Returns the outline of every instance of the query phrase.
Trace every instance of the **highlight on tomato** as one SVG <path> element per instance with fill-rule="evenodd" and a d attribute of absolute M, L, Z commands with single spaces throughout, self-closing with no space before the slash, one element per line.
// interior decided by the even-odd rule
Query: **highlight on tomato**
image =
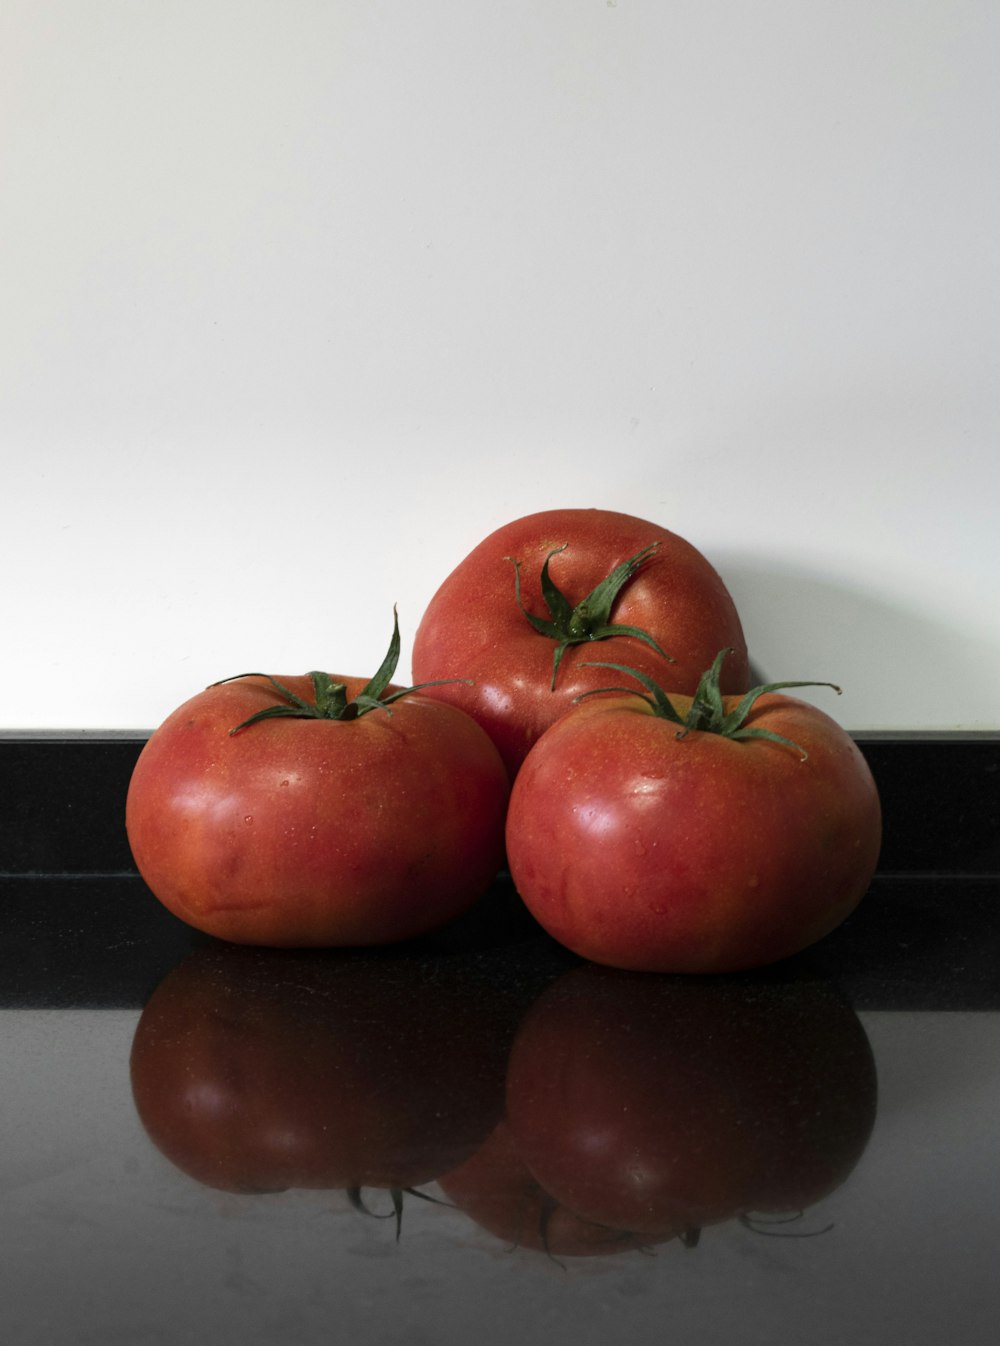
<path fill-rule="evenodd" d="M 736 607 L 718 572 L 689 541 L 655 523 L 619 512 L 599 509 L 557 509 L 530 514 L 493 531 L 451 572 L 431 598 L 415 633 L 412 657 L 413 678 L 441 680 L 428 694 L 466 710 L 491 735 L 513 779 L 532 743 L 584 692 L 600 685 L 600 677 L 587 664 L 597 641 L 603 658 L 626 662 L 652 676 L 666 689 L 691 692 L 703 670 L 723 645 L 734 650 L 722 677 L 725 692 L 745 692 L 749 682 L 746 644 Z"/>
<path fill-rule="evenodd" d="M 472 907 L 491 885 L 503 861 L 503 830 L 510 785 L 502 761 L 488 735 L 463 711 L 416 688 L 397 688 L 391 682 L 401 647 L 396 621 L 388 652 L 378 672 L 368 681 L 320 672 L 280 679 L 255 672 L 214 684 L 175 710 L 144 745 L 131 778 L 126 805 L 126 831 L 138 870 L 150 889 L 170 911 L 199 930 L 234 942 L 279 946 L 355 946 L 402 941 L 439 928 Z"/>
<path fill-rule="evenodd" d="M 814 683 L 770 683 L 736 698 L 721 691 L 722 649 L 692 695 L 669 694 L 640 669 L 610 662 L 595 667 L 628 675 L 631 683 L 586 694 L 539 738 L 514 781 L 506 825 L 507 859 L 514 884 L 531 913 L 552 936 L 581 957 L 628 970 L 676 973 L 724 973 L 771 963 L 796 953 L 829 933 L 851 913 L 870 886 L 881 846 L 881 812 L 876 786 L 863 755 L 849 736 L 828 714 L 781 691 Z"/>
<path fill-rule="evenodd" d="M 353 952 L 271 950 L 222 943 L 198 948 L 163 978 L 144 1008 L 133 1039 L 130 1067 L 134 1105 L 148 1137 L 176 1168 L 205 1186 L 236 1193 L 262 1194 L 293 1189 L 342 1191 L 363 1211 L 383 1211 L 391 1204 L 398 1220 L 403 1198 L 475 1154 L 502 1116 L 507 1055 L 523 1006 L 483 977 L 475 960 Z"/>
<path fill-rule="evenodd" d="M 763 1232 L 821 1232 L 826 1223 L 800 1217 L 847 1181 L 867 1147 L 877 1114 L 877 1071 L 868 1038 L 853 1008 L 835 988 L 822 981 L 781 982 L 738 978 L 651 977 L 590 964 L 571 970 L 543 992 L 518 1029 L 507 1070 L 505 1127 L 520 1164 L 549 1199 L 549 1211 L 572 1212 L 578 1230 L 603 1231 L 602 1252 L 677 1239 L 692 1247 L 703 1228 L 735 1219 Z M 454 1193 L 450 1177 L 441 1184 Z"/>

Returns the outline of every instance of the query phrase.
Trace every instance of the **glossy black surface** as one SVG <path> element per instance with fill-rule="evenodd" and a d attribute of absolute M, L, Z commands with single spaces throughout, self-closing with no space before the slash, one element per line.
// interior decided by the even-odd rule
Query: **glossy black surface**
<path fill-rule="evenodd" d="M 130 775 L 146 736 L 140 732 L 18 733 L 0 731 L 0 874 L 43 873 L 135 873 L 123 829 L 124 800 Z M 884 832 L 880 871 L 892 873 L 987 874 L 1000 872 L 1000 733 L 896 735 L 861 734 L 857 740 L 875 776 L 883 804 Z"/>
<path fill-rule="evenodd" d="M 735 978 L 665 978 L 599 970 L 562 951 L 537 928 L 503 878 L 475 912 L 433 938 L 389 950 L 315 954 L 241 950 L 197 935 L 163 910 L 123 858 L 119 807 L 136 743 L 104 741 L 80 773 L 51 769 L 81 751 L 78 741 L 46 753 L 3 751 L 5 877 L 0 877 L 0 1161 L 4 1254 L 0 1261 L 0 1341 L 16 1343 L 527 1343 L 814 1343 L 818 1346 L 981 1346 L 996 1340 L 1000 1235 L 1000 881 L 995 863 L 996 741 L 978 740 L 942 755 L 943 742 L 890 749 L 878 768 L 890 824 L 889 860 L 858 909 L 837 932 L 793 960 Z M 919 819 L 906 851 L 907 808 Z M 927 793 L 933 772 L 941 808 Z"/>
<path fill-rule="evenodd" d="M 827 979 L 840 987 L 857 1008 L 884 1010 L 1000 1010 L 1000 877 L 959 878 L 880 875 L 854 914 L 826 939 L 792 959 L 745 976 L 747 980 Z M 4 936 L 0 949 L 0 1008 L 141 1008 L 159 981 L 193 949 L 215 943 L 177 920 L 156 901 L 138 876 L 23 876 L 0 878 Z M 389 965 L 399 959 L 484 959 L 499 980 L 515 980 L 525 968 L 535 977 L 579 962 L 544 934 L 521 904 L 508 879 L 501 877 L 474 912 L 435 935 L 371 955 Z"/>

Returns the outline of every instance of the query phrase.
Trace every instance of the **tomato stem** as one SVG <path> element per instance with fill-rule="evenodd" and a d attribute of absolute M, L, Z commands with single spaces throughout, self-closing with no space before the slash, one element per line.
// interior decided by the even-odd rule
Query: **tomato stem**
<path fill-rule="evenodd" d="M 627 692 L 638 696 L 648 704 L 656 716 L 669 720 L 678 725 L 678 739 L 692 732 L 714 733 L 735 740 L 764 739 L 795 749 L 804 762 L 808 754 L 790 739 L 766 729 L 745 724 L 759 696 L 790 688 L 827 686 L 841 695 L 842 689 L 832 682 L 786 681 L 763 684 L 749 690 L 731 711 L 727 711 L 720 685 L 721 668 L 727 655 L 734 653 L 730 647 L 719 652 L 710 668 L 702 674 L 686 715 L 682 717 L 666 692 L 647 674 L 622 664 L 597 662 L 587 663 L 583 667 L 602 667 L 626 674 L 641 683 L 650 692 L 648 696 L 631 687 L 604 687 L 585 692 L 575 698 L 576 702 L 601 692 Z"/>
<path fill-rule="evenodd" d="M 515 599 L 524 617 L 538 633 L 557 642 L 554 654 L 550 690 L 554 690 L 559 669 L 565 650 L 571 645 L 623 635 L 640 639 L 664 658 L 673 662 L 650 633 L 639 627 L 611 622 L 611 611 L 621 591 L 645 562 L 651 558 L 659 547 L 659 542 L 654 541 L 618 565 L 584 598 L 573 606 L 552 580 L 549 569 L 552 558 L 566 550 L 569 544 L 556 547 L 545 557 L 540 576 L 541 593 L 549 614 L 547 619 L 530 612 L 524 606 L 521 589 L 520 562 L 512 557 L 506 557 L 515 568 Z"/>
<path fill-rule="evenodd" d="M 271 675 L 257 672 L 233 675 L 210 685 L 217 686 L 246 677 L 265 677 L 282 699 L 282 703 L 267 707 L 230 729 L 228 734 L 233 735 L 258 722 L 274 718 L 303 718 L 351 721 L 378 708 L 391 715 L 390 704 L 400 698 L 425 687 L 457 682 L 473 685 L 471 679 L 444 679 L 421 683 L 385 694 L 397 666 L 401 647 L 397 610 L 393 607 L 394 627 L 387 652 L 378 670 L 353 700 L 348 699 L 346 684 L 334 681 L 328 673 L 316 670 L 308 674 L 313 686 L 314 700 L 310 702 L 299 696 Z"/>

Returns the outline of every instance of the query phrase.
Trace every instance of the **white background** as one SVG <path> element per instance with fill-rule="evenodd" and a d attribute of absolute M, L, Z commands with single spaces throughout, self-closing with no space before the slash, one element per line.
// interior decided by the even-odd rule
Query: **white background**
<path fill-rule="evenodd" d="M 1000 172 L 1000 7 L 992 0 L 167 0 L 1 0 L 0 14 L 0 726 L 148 729 L 209 680 L 243 671 L 371 673 L 382 657 L 398 600 L 407 668 L 411 634 L 438 583 L 483 535 L 542 507 L 607 506 L 652 519 L 694 541 L 720 569 L 740 607 L 756 667 L 767 677 L 842 681 L 846 694 L 814 693 L 849 728 L 1000 728 L 1000 451 Z"/>

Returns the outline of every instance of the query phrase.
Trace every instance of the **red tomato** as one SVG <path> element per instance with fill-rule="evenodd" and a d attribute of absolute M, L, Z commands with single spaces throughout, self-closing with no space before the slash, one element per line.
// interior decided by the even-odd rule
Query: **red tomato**
<path fill-rule="evenodd" d="M 483 726 L 498 745 L 512 778 L 532 743 L 582 692 L 601 685 L 600 675 L 582 665 L 593 657 L 624 661 L 655 676 L 666 689 L 692 692 L 702 671 L 723 645 L 735 649 L 725 674 L 725 689 L 743 692 L 749 680 L 746 647 L 737 610 L 721 579 L 705 557 L 684 539 L 654 523 L 620 513 L 594 509 L 565 509 L 536 513 L 502 527 L 483 540 L 447 578 L 430 601 L 414 638 L 412 667 L 415 680 L 471 678 L 474 686 L 453 683 L 434 688 L 430 694 L 463 708 Z M 617 594 L 601 585 L 619 568 Z"/>
<path fill-rule="evenodd" d="M 205 932 L 236 942 L 282 946 L 361 945 L 403 940 L 435 929 L 472 906 L 490 885 L 503 859 L 503 826 L 509 786 L 502 762 L 485 732 L 460 710 L 418 691 L 401 696 L 380 676 L 368 683 L 316 674 L 280 681 L 253 674 L 210 687 L 177 709 L 151 737 L 136 763 L 127 798 L 126 826 L 136 865 L 152 892 L 177 916 Z M 345 718 L 315 717 L 315 706 L 348 708 Z M 292 718 L 304 705 L 308 718 Z"/>
<path fill-rule="evenodd" d="M 825 713 L 799 700 L 759 688 L 742 700 L 722 696 L 715 681 L 721 655 L 694 697 L 610 693 L 585 699 L 540 737 L 514 782 L 506 830 L 508 864 L 515 885 L 538 922 L 566 947 L 593 961 L 636 970 L 684 973 L 726 972 L 773 962 L 799 951 L 828 933 L 852 911 L 870 885 L 880 848 L 881 818 L 877 791 L 866 761 L 846 732 Z"/>
<path fill-rule="evenodd" d="M 877 1080 L 873 1056 L 864 1029 L 848 1003 L 827 984 L 803 981 L 784 985 L 749 980 L 652 977 L 584 964 L 546 990 L 518 1029 L 507 1070 L 507 1121 L 518 1154 L 537 1183 L 582 1220 L 659 1241 L 684 1232 L 689 1243 L 698 1228 L 737 1217 L 800 1212 L 843 1184 L 867 1146 L 877 1111 Z"/>
<path fill-rule="evenodd" d="M 404 1189 L 426 1183 L 463 1162 L 483 1144 L 502 1113 L 505 1063 L 514 1026 L 507 1006 L 464 961 L 276 951 L 221 945 L 196 951 L 163 979 L 144 1008 L 133 1041 L 130 1069 L 135 1106 L 149 1138 L 180 1170 L 213 1189 L 250 1193 L 288 1189 Z"/>

